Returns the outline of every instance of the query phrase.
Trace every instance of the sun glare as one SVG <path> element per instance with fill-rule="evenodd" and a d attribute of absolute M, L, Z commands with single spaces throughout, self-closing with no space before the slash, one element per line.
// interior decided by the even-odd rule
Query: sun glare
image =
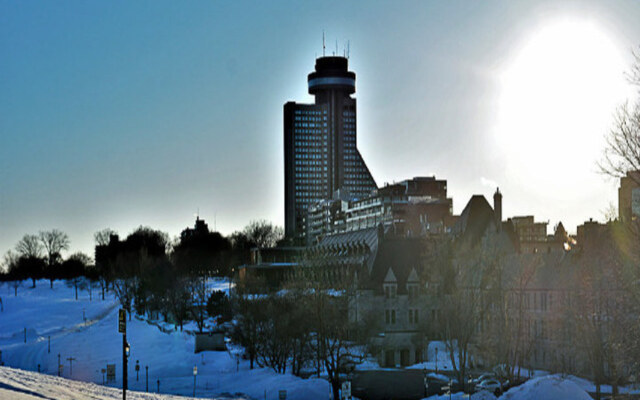
<path fill-rule="evenodd" d="M 626 66 L 618 48 L 602 29 L 592 22 L 563 20 L 545 26 L 530 36 L 514 54 L 501 76 L 501 92 L 498 114 L 498 139 L 506 155 L 508 172 L 513 178 L 513 171 L 519 171 L 517 179 L 526 178 L 529 182 L 563 187 L 567 185 L 566 175 L 568 170 L 576 171 L 593 172 L 602 147 L 604 133 L 608 132 L 615 107 L 626 98 L 627 88 L 624 73 Z M 581 184 L 577 178 L 572 184 Z"/>

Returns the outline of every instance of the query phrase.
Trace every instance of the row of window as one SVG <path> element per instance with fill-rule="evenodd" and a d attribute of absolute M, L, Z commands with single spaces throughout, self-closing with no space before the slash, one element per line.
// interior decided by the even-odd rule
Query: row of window
<path fill-rule="evenodd" d="M 310 115 L 312 116 L 306 115 L 295 115 L 294 120 L 297 121 L 317 121 L 326 120 L 328 116 L 320 116 Z"/>
<path fill-rule="evenodd" d="M 296 115 L 316 115 L 327 114 L 327 110 L 323 110 L 305 109 L 296 109 L 294 113 Z"/>
<path fill-rule="evenodd" d="M 301 159 L 297 159 L 296 161 L 295 159 L 295 165 L 301 166 L 320 165 L 325 165 L 324 170 L 326 171 L 327 169 L 326 164 L 327 166 L 327 161 L 321 161 Z"/>
<path fill-rule="evenodd" d="M 326 173 L 322 174 L 318 173 L 296 172 L 295 177 L 298 178 L 322 178 L 322 177 L 326 178 L 327 174 Z"/>
<path fill-rule="evenodd" d="M 303 181 L 301 185 L 296 185 L 295 190 L 296 188 L 296 193 L 304 191 L 318 191 L 322 189 L 326 189 L 327 188 L 326 184 L 320 187 L 321 183 L 322 184 L 326 182 L 324 180 L 308 179 Z"/>
<path fill-rule="evenodd" d="M 396 325 L 396 309 L 385 309 L 385 323 L 388 325 Z M 408 309 L 408 320 L 409 324 L 419 324 L 419 309 Z"/>
<path fill-rule="evenodd" d="M 386 299 L 393 299 L 397 297 L 397 283 L 385 283 L 383 286 L 384 295 Z M 408 295 L 410 299 L 416 298 L 418 295 L 419 285 L 416 283 L 407 283 L 406 288 L 407 286 Z"/>
<path fill-rule="evenodd" d="M 307 204 L 314 203 L 320 200 L 319 198 L 296 198 L 296 202 L 303 204 L 301 203 Z M 302 210 L 302 207 L 301 208 Z"/>
<path fill-rule="evenodd" d="M 295 127 L 294 132 L 295 136 L 298 138 L 303 137 L 307 137 L 312 138 L 316 136 L 321 134 L 323 131 L 322 129 L 314 129 Z M 327 133 L 327 129 L 324 129 L 325 136 L 325 138 Z"/>
<path fill-rule="evenodd" d="M 320 142 L 320 141 L 316 139 L 306 140 L 302 139 L 304 140 L 295 141 L 294 144 L 297 148 L 321 147 L 324 145 L 325 148 L 327 145 L 327 143 L 325 139 L 324 142 Z"/>
<path fill-rule="evenodd" d="M 299 154 L 295 154 L 295 158 L 298 159 L 322 159 L 323 154 L 303 154 L 297 153 Z M 325 153 L 325 157 L 326 159 L 326 155 Z"/>

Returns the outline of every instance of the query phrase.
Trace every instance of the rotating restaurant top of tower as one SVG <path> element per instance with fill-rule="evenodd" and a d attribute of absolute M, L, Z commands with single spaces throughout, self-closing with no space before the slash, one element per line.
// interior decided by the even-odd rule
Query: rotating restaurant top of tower
<path fill-rule="evenodd" d="M 348 70 L 348 59 L 344 57 L 332 56 L 316 58 L 315 71 L 308 75 L 308 87 L 309 93 L 314 95 L 319 92 L 327 90 L 336 90 L 345 91 L 349 94 L 355 93 L 355 73 Z"/>

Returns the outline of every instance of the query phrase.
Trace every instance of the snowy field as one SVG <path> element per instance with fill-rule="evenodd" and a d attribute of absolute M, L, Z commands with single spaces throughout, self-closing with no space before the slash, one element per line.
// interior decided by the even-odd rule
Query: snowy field
<path fill-rule="evenodd" d="M 6 284 L 0 288 L 4 311 L 0 313 L 0 351 L 5 366 L 37 372 L 39 363 L 41 372 L 50 375 L 57 375 L 58 353 L 63 366 L 62 377 L 102 385 L 103 377 L 101 370 L 108 364 L 116 364 L 116 383 L 108 385 L 115 388 L 122 386 L 122 335 L 117 331 L 118 303 L 111 292 L 103 302 L 99 290 L 94 289 L 91 302 L 87 291 L 79 292 L 79 300 L 75 300 L 74 289 L 62 281 L 56 281 L 52 290 L 48 281 L 40 280 L 35 289 L 31 289 L 31 282 L 26 280 L 15 298 L 13 288 Z M 131 346 L 129 362 L 129 389 L 144 392 L 146 388 L 145 367 L 149 367 L 149 392 L 156 392 L 158 379 L 160 383 L 160 393 L 193 396 L 193 367 L 197 365 L 196 396 L 209 398 L 220 397 L 264 399 L 277 399 L 279 390 L 287 390 L 287 399 L 328 398 L 330 389 L 329 383 L 321 379 L 302 379 L 289 375 L 276 374 L 270 369 L 249 369 L 248 361 L 240 359 L 238 364 L 235 356 L 227 352 L 205 352 L 194 354 L 194 336 L 186 331 L 195 329 L 194 324 L 186 325 L 184 332 L 174 331 L 172 325 L 154 321 L 140 320 L 134 317 L 127 324 L 127 339 Z M 212 281 L 212 288 L 227 291 L 228 281 Z M 0 383 L 8 379 L 4 368 L 0 373 Z M 138 359 L 141 367 L 136 381 L 135 364 Z M 50 337 L 50 353 L 48 349 L 48 337 Z M 71 366 L 67 358 L 73 358 Z M 0 398 L 5 398 L 0 391 Z"/>

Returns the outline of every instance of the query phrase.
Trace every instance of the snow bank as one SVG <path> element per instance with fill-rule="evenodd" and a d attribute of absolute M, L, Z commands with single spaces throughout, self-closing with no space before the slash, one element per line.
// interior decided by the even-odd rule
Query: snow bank
<path fill-rule="evenodd" d="M 536 400 L 540 399 L 551 400 L 591 400 L 590 395 L 575 383 L 569 380 L 563 378 L 557 375 L 551 376 L 535 378 L 526 382 L 522 385 L 511 389 L 498 399 L 503 400 Z"/>
<path fill-rule="evenodd" d="M 0 398 L 7 399 L 26 400 L 48 398 L 60 400 L 70 400 L 90 398 L 96 400 L 118 399 L 123 395 L 121 390 L 89 383 L 75 381 L 63 378 L 5 367 L 0 367 Z M 149 393 L 144 393 L 132 391 L 127 391 L 127 398 L 134 400 L 184 400 L 186 397 Z M 234 399 L 240 400 L 245 397 L 229 397 L 228 400 Z"/>
<path fill-rule="evenodd" d="M 451 397 L 448 394 L 438 395 L 432 396 L 424 400 L 449 400 L 449 397 L 452 400 L 496 400 L 496 398 L 493 394 L 486 391 L 483 391 L 472 394 L 470 398 L 468 395 L 461 392 L 452 394 Z"/>

